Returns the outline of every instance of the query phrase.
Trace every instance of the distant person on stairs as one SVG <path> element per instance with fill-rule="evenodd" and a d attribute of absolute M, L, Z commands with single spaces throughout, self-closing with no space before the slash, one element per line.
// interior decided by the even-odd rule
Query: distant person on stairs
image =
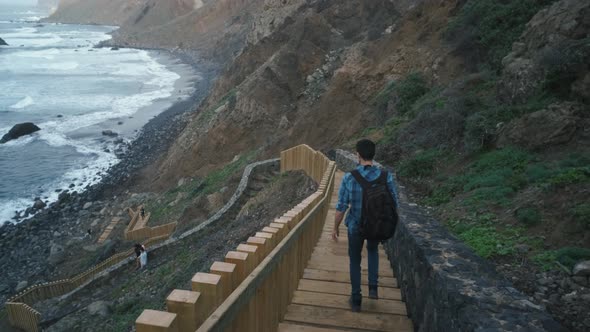
<path fill-rule="evenodd" d="M 333 240 L 337 242 L 339 235 L 339 227 L 347 210 L 350 209 L 345 222 L 348 232 L 348 251 L 350 262 L 350 277 L 352 289 L 350 300 L 350 305 L 353 312 L 360 312 L 362 300 L 361 287 L 361 260 L 362 248 L 366 238 L 361 231 L 361 217 L 363 210 L 363 187 L 355 177 L 362 176 L 361 181 L 376 185 L 381 185 L 386 193 L 391 204 L 397 205 L 397 197 L 396 186 L 392 174 L 373 165 L 376 147 L 374 142 L 364 139 L 357 142 L 356 149 L 359 163 L 354 174 L 350 172 L 344 175 L 339 191 L 335 217 L 334 229 L 332 235 Z M 369 298 L 378 300 L 378 275 L 379 257 L 378 250 L 379 240 L 367 240 Z M 384 188 L 385 184 L 389 192 Z"/>

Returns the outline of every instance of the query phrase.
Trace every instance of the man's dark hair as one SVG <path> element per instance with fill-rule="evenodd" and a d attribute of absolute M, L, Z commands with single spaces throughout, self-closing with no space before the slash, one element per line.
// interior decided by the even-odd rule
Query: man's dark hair
<path fill-rule="evenodd" d="M 376 147 L 375 143 L 370 140 L 366 139 L 361 139 L 363 140 L 359 140 L 356 144 L 356 150 L 359 154 L 361 158 L 365 160 L 370 161 L 374 159 Z"/>

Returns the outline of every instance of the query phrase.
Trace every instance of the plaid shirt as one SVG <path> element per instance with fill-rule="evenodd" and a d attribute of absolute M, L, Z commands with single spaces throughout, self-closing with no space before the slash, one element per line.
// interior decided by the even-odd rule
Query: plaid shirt
<path fill-rule="evenodd" d="M 351 233 L 357 232 L 362 209 L 362 187 L 354 178 L 350 173 L 346 173 L 342 180 L 342 182 L 339 190 L 338 201 L 336 206 L 336 210 L 342 212 L 346 212 L 350 205 L 350 210 L 346 218 L 345 223 Z M 366 167 L 359 165 L 357 169 L 363 177 L 369 181 L 373 181 L 379 177 L 381 173 L 381 169 L 374 166 Z M 389 171 L 387 182 L 388 186 L 392 193 L 397 205 L 398 203 L 398 199 L 396 187 L 392 173 Z"/>

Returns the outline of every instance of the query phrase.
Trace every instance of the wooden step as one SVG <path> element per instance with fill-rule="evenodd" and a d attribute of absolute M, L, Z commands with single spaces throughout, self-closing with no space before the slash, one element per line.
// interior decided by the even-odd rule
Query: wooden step
<path fill-rule="evenodd" d="M 321 281 L 315 280 L 301 279 L 298 286 L 298 290 L 305 291 L 343 295 L 351 295 L 351 287 L 350 283 L 345 283 Z M 395 288 L 379 287 L 378 288 L 379 297 L 384 299 L 397 300 L 401 300 L 401 291 Z M 361 285 L 361 290 L 363 294 L 368 295 L 368 285 Z"/>
<path fill-rule="evenodd" d="M 333 282 L 350 283 L 350 277 L 348 272 L 329 271 L 318 269 L 305 268 L 304 272 L 303 279 L 316 280 Z M 378 282 L 380 287 L 384 287 L 397 288 L 398 286 L 396 278 L 384 277 L 379 277 Z M 368 275 L 365 273 L 361 273 L 361 284 L 366 285 L 368 284 Z"/>
<path fill-rule="evenodd" d="M 301 325 L 289 323 L 280 323 L 278 328 L 278 332 L 335 332 L 348 331 L 352 331 L 354 330 L 350 330 L 321 328 L 312 326 Z"/>
<path fill-rule="evenodd" d="M 284 320 L 288 322 L 302 322 L 316 325 L 323 328 L 347 328 L 360 329 L 364 331 L 386 331 L 390 332 L 397 331 L 413 331 L 412 322 L 406 317 L 398 315 L 368 313 L 364 312 L 354 313 L 349 310 L 301 305 L 295 304 L 291 304 L 288 309 Z"/>
<path fill-rule="evenodd" d="M 338 262 L 334 262 L 332 263 L 324 261 L 315 260 L 311 260 L 307 263 L 306 267 L 314 269 L 326 270 L 330 271 L 349 272 L 349 263 L 342 264 Z M 385 264 L 379 264 L 378 274 L 381 276 L 394 278 L 393 272 L 389 266 L 389 264 L 382 266 Z M 361 272 L 368 273 L 367 263 L 361 263 Z"/>
<path fill-rule="evenodd" d="M 348 254 L 344 255 L 333 254 L 326 252 L 316 252 L 314 251 L 309 259 L 322 260 L 336 262 L 348 265 L 349 259 Z M 384 261 L 389 266 L 389 261 L 386 256 L 382 253 L 377 252 L 380 262 Z M 361 256 L 363 259 L 361 263 L 366 263 L 366 258 L 369 256 L 365 249 L 361 252 Z"/>
<path fill-rule="evenodd" d="M 292 303 L 296 304 L 343 309 L 349 309 L 349 295 L 341 295 L 320 293 L 303 291 L 295 291 Z M 404 303 L 400 301 L 383 299 L 375 300 L 376 299 L 363 298 L 362 303 L 362 312 L 381 313 L 407 316 L 407 311 Z"/>
<path fill-rule="evenodd" d="M 313 252 L 313 255 L 331 255 L 340 257 L 344 257 L 348 258 L 348 248 L 338 248 L 322 246 L 316 246 Z M 384 251 L 380 250 L 379 251 L 379 258 L 388 261 L 388 258 Z M 361 254 L 363 258 L 368 256 L 367 255 L 367 251 L 366 250 L 362 250 Z"/>

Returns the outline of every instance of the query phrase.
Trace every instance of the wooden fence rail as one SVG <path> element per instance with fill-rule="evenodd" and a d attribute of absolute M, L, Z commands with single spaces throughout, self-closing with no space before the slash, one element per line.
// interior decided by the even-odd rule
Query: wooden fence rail
<path fill-rule="evenodd" d="M 246 243 L 227 253 L 224 262 L 214 262 L 208 273 L 198 272 L 191 280 L 192 290 L 174 290 L 167 298 L 167 312 L 151 310 L 145 310 L 136 320 L 137 332 L 163 331 L 167 332 L 194 331 L 275 331 L 285 312 L 315 244 L 321 235 L 334 185 L 335 164 L 319 152 L 315 151 L 305 144 L 281 152 L 281 171 L 303 170 L 320 185 L 318 190 L 293 208 L 248 239 Z"/>
<path fill-rule="evenodd" d="M 34 303 L 56 297 L 64 295 L 81 286 L 103 271 L 135 254 L 133 248 L 114 255 L 85 271 L 71 278 L 62 280 L 38 284 L 27 288 L 9 299 L 5 304 L 10 324 L 14 327 L 32 332 L 39 331 L 39 325 L 41 321 L 41 314 L 31 307 Z M 165 235 L 151 238 L 143 244 L 148 247 L 163 240 L 167 239 L 169 235 Z"/>
<path fill-rule="evenodd" d="M 139 241 L 150 238 L 168 235 L 169 237 L 173 233 L 177 225 L 177 222 L 174 222 L 166 224 L 152 227 L 145 227 L 125 232 L 125 240 Z"/>

